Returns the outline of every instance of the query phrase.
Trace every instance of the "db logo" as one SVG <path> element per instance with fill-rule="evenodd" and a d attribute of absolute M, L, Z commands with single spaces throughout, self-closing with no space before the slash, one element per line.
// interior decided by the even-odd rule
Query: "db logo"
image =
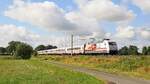
<path fill-rule="evenodd" d="M 88 46 L 88 50 L 96 50 L 96 44 L 90 44 L 92 45 Z"/>

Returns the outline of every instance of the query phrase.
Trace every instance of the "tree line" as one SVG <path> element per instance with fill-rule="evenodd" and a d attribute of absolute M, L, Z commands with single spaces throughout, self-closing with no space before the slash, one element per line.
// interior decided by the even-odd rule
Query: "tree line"
<path fill-rule="evenodd" d="M 129 47 L 125 46 L 120 49 L 119 48 L 118 54 L 121 55 L 150 55 L 150 46 L 145 46 L 143 47 L 141 52 L 138 52 L 138 50 L 139 50 L 137 46 L 131 45 Z"/>
<path fill-rule="evenodd" d="M 0 54 L 3 55 L 10 55 L 16 57 L 16 58 L 29 59 L 31 58 L 31 55 L 37 55 L 37 51 L 50 49 L 54 49 L 58 47 L 56 46 L 50 45 L 44 46 L 46 45 L 38 45 L 34 50 L 33 47 L 26 43 L 25 43 L 18 41 L 12 41 L 10 42 L 9 42 L 7 47 L 0 47 Z M 142 52 L 138 52 L 138 47 L 133 45 L 128 46 L 130 47 L 125 46 L 120 49 L 119 48 L 118 54 L 121 55 L 150 55 L 150 46 L 145 46 L 142 48 Z"/>
<path fill-rule="evenodd" d="M 48 46 L 42 45 L 37 46 L 34 50 L 32 46 L 26 43 L 18 41 L 12 41 L 10 42 L 9 42 L 7 47 L 0 47 L 0 55 L 10 55 L 15 57 L 16 58 L 26 59 L 30 59 L 32 55 L 37 55 L 37 51 L 42 50 L 48 49 L 52 49 L 57 48 L 57 46 L 47 45 Z"/>

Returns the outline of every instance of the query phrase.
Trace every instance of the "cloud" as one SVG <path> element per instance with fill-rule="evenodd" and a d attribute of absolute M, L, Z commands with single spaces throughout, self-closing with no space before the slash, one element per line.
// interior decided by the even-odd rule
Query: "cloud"
<path fill-rule="evenodd" d="M 119 26 L 117 29 L 115 36 L 116 38 L 123 39 L 131 39 L 135 38 L 136 32 L 134 27 L 130 26 L 125 27 Z"/>
<path fill-rule="evenodd" d="M 77 25 L 79 31 L 82 33 L 84 33 L 80 31 L 91 31 L 87 33 L 89 34 L 85 34 L 87 37 L 84 38 L 89 38 L 93 37 L 98 38 L 99 36 L 99 40 L 101 38 L 107 37 L 106 38 L 108 37 L 108 33 L 107 33 L 102 29 L 105 29 L 100 27 L 100 22 L 103 21 L 117 22 L 117 24 L 123 24 L 127 23 L 128 25 L 128 22 L 132 20 L 136 15 L 130 10 L 128 10 L 125 8 L 119 5 L 115 4 L 110 0 L 77 0 L 75 1 L 79 8 L 78 10 L 72 11 L 66 14 L 66 18 L 73 23 Z"/>
<path fill-rule="evenodd" d="M 115 4 L 110 0 L 77 0 L 76 3 L 78 4 L 79 8 L 80 11 L 84 14 L 89 17 L 91 17 L 95 18 L 100 21 L 102 20 L 113 21 L 113 22 L 116 21 L 121 21 L 132 20 L 135 16 L 136 15 L 132 12 L 134 11 L 128 10 L 126 8 L 122 7 L 119 5 Z"/>
<path fill-rule="evenodd" d="M 67 45 L 66 44 L 65 42 L 69 42 L 68 43 L 70 42 L 69 38 L 71 37 L 67 37 L 67 38 L 63 36 L 60 36 L 56 38 L 57 37 L 53 35 L 49 36 L 40 35 L 36 33 L 34 33 L 28 30 L 24 27 L 18 27 L 14 25 L 10 24 L 2 24 L 4 25 L 0 25 L 0 46 L 2 46 L 6 47 L 8 44 L 8 42 L 13 41 L 19 41 L 27 43 L 34 47 L 36 47 L 36 46 L 41 44 L 48 45 L 50 44 L 55 45 L 59 47 L 63 47 Z"/>
<path fill-rule="evenodd" d="M 142 48 L 144 46 L 149 46 L 150 40 L 150 31 L 149 27 L 144 28 L 142 27 L 137 28 L 132 26 L 119 26 L 116 31 L 115 34 L 112 34 L 108 37 L 110 38 L 118 43 L 118 47 L 120 48 L 124 46 L 135 45 L 139 47 L 140 48 Z"/>
<path fill-rule="evenodd" d="M 8 10 L 6 10 L 4 14 L 9 17 L 13 19 L 15 19 L 19 21 L 26 22 L 39 27 L 45 28 L 50 31 L 58 31 L 56 30 L 62 31 L 60 30 L 65 31 L 74 30 L 75 25 L 74 25 L 69 21 L 65 18 L 65 14 L 64 10 L 60 8 L 53 2 L 47 2 L 49 1 L 41 2 L 32 2 L 34 3 L 29 2 L 25 2 L 22 0 L 14 0 L 14 4 L 10 6 L 9 6 Z"/>
<path fill-rule="evenodd" d="M 23 27 L 18 27 L 14 25 L 8 24 L 10 25 L 6 24 L 2 24 L 4 25 L 0 25 L 0 39 L 1 37 L 0 42 L 0 46 L 7 46 L 8 42 L 13 41 L 13 40 L 26 42 L 32 45 L 33 43 L 34 45 L 35 40 L 40 37 L 39 36 L 39 35 L 34 33 L 27 30 Z"/>
<path fill-rule="evenodd" d="M 70 12 L 66 14 L 66 18 L 70 21 L 75 24 L 77 28 L 76 27 L 76 32 L 75 33 L 79 35 L 90 36 L 95 35 L 93 34 L 97 32 L 98 34 L 99 32 L 99 37 L 103 37 L 105 33 L 104 31 L 100 26 L 96 19 L 92 18 L 89 18 L 85 16 L 81 13 L 76 11 L 72 12 Z"/>
<path fill-rule="evenodd" d="M 134 4 L 138 7 L 145 13 L 150 13 L 150 0 L 131 0 L 133 1 L 133 5 Z"/>
<path fill-rule="evenodd" d="M 58 6 L 53 2 L 48 1 L 40 2 L 28 2 L 21 0 L 14 0 L 14 3 L 6 10 L 4 14 L 6 16 L 19 21 L 29 23 L 38 27 L 44 28 L 50 31 L 69 31 L 68 35 L 69 34 L 71 34 L 78 35 L 84 39 L 94 38 L 98 39 L 106 37 L 111 38 L 121 43 L 118 44 L 128 44 L 133 42 L 130 41 L 135 41 L 133 44 L 137 44 L 139 42 L 136 42 L 135 40 L 138 33 L 139 33 L 140 37 L 145 39 L 149 39 L 149 30 L 147 29 L 143 29 L 139 30 L 140 32 L 137 33 L 137 29 L 131 26 L 119 26 L 116 30 L 115 34 L 112 34 L 109 32 L 103 30 L 105 29 L 100 26 L 101 21 L 116 22 L 112 24 L 125 22 L 129 22 L 130 21 L 136 16 L 132 10 L 128 10 L 128 9 L 120 5 L 116 4 L 111 0 L 75 0 L 76 4 L 77 4 L 78 8 L 77 10 L 71 10 L 67 12 Z M 22 35 L 15 33 L 13 33 L 18 35 L 10 35 L 11 38 L 6 37 L 4 38 L 9 38 L 5 41 L 16 39 L 17 40 L 24 40 L 28 42 L 33 39 L 32 43 L 34 43 L 34 45 L 43 44 L 52 44 L 56 45 L 60 47 L 69 46 L 69 44 L 70 40 L 67 40 L 63 35 L 59 37 L 60 36 L 43 36 L 35 34 L 34 34 L 30 32 L 30 34 L 26 33 L 24 34 L 26 35 Z M 13 32 L 16 32 L 16 30 L 20 31 L 22 30 L 18 30 L 18 27 L 15 26 L 11 29 L 17 29 Z M 70 39 L 70 36 L 66 38 Z M 4 31 L 6 32 L 9 30 Z M 34 35 L 33 36 L 33 37 L 30 36 Z M 5 35 L 0 35 L 3 36 Z M 84 42 L 79 42 L 82 43 Z"/>
<path fill-rule="evenodd" d="M 138 31 L 142 39 L 149 40 L 150 40 L 150 28 L 146 27 L 147 28 L 142 28 Z"/>
<path fill-rule="evenodd" d="M 41 2 L 25 2 L 22 0 L 14 0 L 14 4 L 9 7 L 8 10 L 6 10 L 4 14 L 9 17 L 13 19 L 15 19 L 19 21 L 26 22 L 36 26 L 44 28 L 50 31 L 69 31 L 70 33 L 77 34 L 86 34 L 93 35 L 92 31 L 93 32 L 99 32 L 102 34 L 99 36 L 103 36 L 104 32 L 99 26 L 99 24 L 95 19 L 86 17 L 80 13 L 77 14 L 76 12 L 72 11 L 68 13 L 63 10 L 63 9 L 59 7 L 53 2 L 47 2 L 49 1 Z"/>
<path fill-rule="evenodd" d="M 9 7 L 8 10 L 5 11 L 5 16 L 7 16 L 13 19 L 15 19 L 19 21 L 26 22 L 40 27 L 48 29 L 50 31 L 54 31 L 52 30 L 59 31 L 74 31 L 80 33 L 86 32 L 88 33 L 95 32 L 99 32 L 99 34 L 101 33 L 100 37 L 104 36 L 104 32 L 105 33 L 99 24 L 101 20 L 118 21 L 123 21 L 131 19 L 135 16 L 134 15 L 132 11 L 129 11 L 125 9 L 120 6 L 115 4 L 110 0 L 90 0 L 92 1 L 86 0 L 78 0 L 76 1 L 79 7 L 79 10 L 77 11 L 72 11 L 68 13 L 64 10 L 56 5 L 54 2 L 44 1 L 46 2 L 25 2 L 22 0 L 14 0 L 14 4 Z"/>
<path fill-rule="evenodd" d="M 141 27 L 137 28 L 132 26 L 119 26 L 116 31 L 116 33 L 113 37 L 118 39 L 122 39 L 135 40 L 135 39 L 142 40 L 149 40 L 150 42 L 150 28 L 148 27 L 143 27 L 145 28 Z"/>
<path fill-rule="evenodd" d="M 68 32 L 75 35 L 86 36 L 86 37 L 93 36 L 91 37 L 96 36 L 96 32 L 97 33 L 97 37 L 103 37 L 105 33 L 102 28 L 100 28 L 98 21 L 94 18 L 90 18 L 85 16 L 81 13 L 80 12 L 72 11 L 68 13 L 63 10 L 63 9 L 58 7 L 54 2 L 47 2 L 49 1 L 43 2 L 25 2 L 22 0 L 14 0 L 14 1 L 13 5 L 9 6 L 9 8 L 4 12 L 5 16 L 9 17 L 16 20 L 29 23 L 33 25 L 35 25 L 49 30 L 50 31 L 70 31 Z M 58 44 L 61 44 L 57 42 L 62 42 L 62 39 L 58 37 L 44 37 L 40 36 L 38 40 L 37 39 L 38 44 L 46 43 L 47 45 L 48 41 L 47 39 L 56 39 L 52 41 L 54 41 L 56 45 L 63 46 Z M 39 40 L 40 39 L 42 40 Z"/>

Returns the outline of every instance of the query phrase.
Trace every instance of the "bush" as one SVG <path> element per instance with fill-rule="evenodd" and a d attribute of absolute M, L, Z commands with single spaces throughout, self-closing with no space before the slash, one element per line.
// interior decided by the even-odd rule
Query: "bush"
<path fill-rule="evenodd" d="M 137 46 L 131 45 L 129 47 L 129 55 L 138 55 L 138 50 Z"/>
<path fill-rule="evenodd" d="M 148 53 L 146 54 L 150 55 L 150 45 L 147 50 Z"/>
<path fill-rule="evenodd" d="M 6 54 L 6 48 L 2 47 L 0 47 L 0 54 L 3 54 L 1 55 Z"/>
<path fill-rule="evenodd" d="M 18 44 L 16 48 L 15 56 L 23 59 L 30 59 L 33 51 L 33 49 L 30 45 L 23 43 L 19 44 Z"/>
<path fill-rule="evenodd" d="M 119 51 L 119 54 L 122 55 L 128 55 L 129 54 L 128 51 L 129 50 L 127 46 L 122 47 Z"/>
<path fill-rule="evenodd" d="M 130 47 L 125 46 L 120 49 L 119 52 L 120 55 L 138 55 L 139 54 L 138 51 L 138 47 L 133 45 L 128 46 Z"/>
<path fill-rule="evenodd" d="M 145 45 L 142 50 L 142 54 L 145 55 L 149 54 L 148 53 L 148 49 Z"/>

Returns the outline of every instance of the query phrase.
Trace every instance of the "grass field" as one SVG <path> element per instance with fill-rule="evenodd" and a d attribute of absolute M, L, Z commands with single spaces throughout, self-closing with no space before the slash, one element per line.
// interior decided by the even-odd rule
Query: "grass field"
<path fill-rule="evenodd" d="M 127 76 L 143 78 L 144 79 L 148 79 L 149 81 L 150 77 L 150 56 L 72 56 L 74 57 L 66 56 L 44 56 L 42 57 L 41 55 L 42 59 L 57 61 L 60 62 L 67 64 L 70 64 L 86 67 L 93 69 L 94 69 L 98 70 L 112 73 L 117 74 L 122 74 Z"/>
<path fill-rule="evenodd" d="M 40 60 L 36 58 L 32 58 L 31 60 L 17 60 L 10 57 L 4 57 L 0 56 L 0 84 L 104 84 L 104 82 L 93 77 L 82 73 L 76 72 L 69 70 L 57 67 L 53 65 L 49 64 L 46 62 Z"/>

